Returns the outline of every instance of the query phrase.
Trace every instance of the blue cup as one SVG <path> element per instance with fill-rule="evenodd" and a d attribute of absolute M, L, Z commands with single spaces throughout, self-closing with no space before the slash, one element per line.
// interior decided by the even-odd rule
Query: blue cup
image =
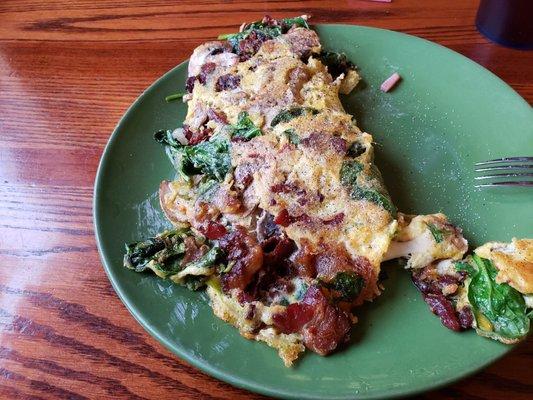
<path fill-rule="evenodd" d="M 478 10 L 476 20 L 476 25 L 479 31 L 490 40 L 507 47 L 526 50 L 533 50 L 533 0 L 481 0 Z"/>

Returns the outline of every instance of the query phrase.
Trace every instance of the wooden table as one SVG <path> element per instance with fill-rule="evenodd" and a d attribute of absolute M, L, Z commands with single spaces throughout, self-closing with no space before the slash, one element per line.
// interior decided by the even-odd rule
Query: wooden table
<path fill-rule="evenodd" d="M 102 268 L 96 248 L 92 222 L 92 190 L 97 165 L 104 146 L 117 121 L 140 92 L 165 71 L 187 58 L 196 45 L 221 33 L 235 31 L 242 21 L 258 20 L 265 12 L 277 17 L 312 13 L 314 22 L 337 22 L 358 24 L 398 30 L 432 40 L 464 54 L 500 76 L 531 103 L 533 99 L 533 52 L 510 50 L 490 43 L 477 32 L 473 23 L 478 1 L 421 0 L 394 0 L 392 4 L 363 1 L 242 1 L 218 3 L 199 0 L 172 2 L 165 0 L 54 0 L 3 0 L 0 4 L 0 399 L 53 399 L 179 399 L 200 398 L 235 399 L 263 398 L 212 379 L 175 357 L 141 329 L 116 296 Z M 532 340 L 474 377 L 424 396 L 428 398 L 531 398 Z"/>

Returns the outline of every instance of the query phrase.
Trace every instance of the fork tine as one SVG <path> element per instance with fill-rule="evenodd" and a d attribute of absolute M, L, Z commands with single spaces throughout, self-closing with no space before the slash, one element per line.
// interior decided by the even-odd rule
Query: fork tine
<path fill-rule="evenodd" d="M 495 179 L 513 177 L 533 177 L 533 173 L 505 173 L 501 174 L 485 175 L 475 177 L 474 179 L 476 180 L 489 179 Z"/>
<path fill-rule="evenodd" d="M 529 157 L 523 156 L 525 157 L 507 157 L 503 158 L 484 161 L 475 163 L 474 165 L 476 166 L 480 166 L 494 164 L 506 162 L 512 163 L 513 162 L 526 162 L 533 161 L 533 157 Z"/>
<path fill-rule="evenodd" d="M 490 171 L 497 170 L 518 169 L 533 169 L 533 164 L 523 164 L 517 165 L 511 164 L 513 165 L 495 165 L 482 168 L 476 168 L 475 171 L 476 172 Z"/>
<path fill-rule="evenodd" d="M 486 184 L 482 184 L 474 185 L 475 188 L 480 188 L 499 187 L 512 186 L 529 187 L 533 187 L 533 181 L 507 181 L 503 182 L 495 182 Z"/>

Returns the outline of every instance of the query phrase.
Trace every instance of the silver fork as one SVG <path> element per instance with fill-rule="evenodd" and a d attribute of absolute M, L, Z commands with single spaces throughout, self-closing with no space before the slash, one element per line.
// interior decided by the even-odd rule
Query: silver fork
<path fill-rule="evenodd" d="M 478 181 L 483 181 L 487 183 L 480 183 L 475 185 L 476 188 L 499 187 L 519 186 L 526 187 L 533 187 L 533 157 L 508 157 L 475 163 L 475 172 L 482 174 L 473 178 Z M 495 173 L 501 171 L 503 173 Z"/>

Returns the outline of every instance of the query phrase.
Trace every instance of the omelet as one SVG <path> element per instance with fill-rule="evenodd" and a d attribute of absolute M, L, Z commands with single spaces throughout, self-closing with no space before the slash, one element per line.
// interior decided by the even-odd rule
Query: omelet
<path fill-rule="evenodd" d="M 357 84 L 360 78 L 355 67 L 344 55 L 323 50 L 316 32 L 309 28 L 306 16 L 279 20 L 266 17 L 261 21 L 243 25 L 241 32 L 204 44 L 195 49 L 189 62 L 185 100 L 188 110 L 183 126 L 172 131 L 158 131 L 154 137 L 163 145 L 177 172 L 176 180 L 161 182 L 159 200 L 175 230 L 129 246 L 125 265 L 138 271 L 150 269 L 159 276 L 194 289 L 206 286 L 215 314 L 236 327 L 245 338 L 260 340 L 277 349 L 285 364 L 289 365 L 307 348 L 325 356 L 348 340 L 351 326 L 357 321 L 353 307 L 380 295 L 379 276 L 382 259 L 396 230 L 396 210 L 374 162 L 372 135 L 359 129 L 354 118 L 344 111 L 338 93 L 349 93 Z"/>

